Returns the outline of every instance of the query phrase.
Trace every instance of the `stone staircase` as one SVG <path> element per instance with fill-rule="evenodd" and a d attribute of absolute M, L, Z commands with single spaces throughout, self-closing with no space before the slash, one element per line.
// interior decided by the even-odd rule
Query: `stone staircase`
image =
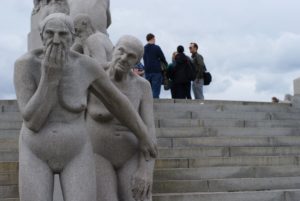
<path fill-rule="evenodd" d="M 300 109 L 295 109 L 289 104 L 278 104 L 255 102 L 218 101 L 157 100 L 154 106 L 159 148 L 159 154 L 154 175 L 153 201 L 296 201 L 300 201 Z M 15 101 L 6 101 L 2 100 L 0 106 L 0 201 L 18 201 L 18 138 L 21 121 Z"/>

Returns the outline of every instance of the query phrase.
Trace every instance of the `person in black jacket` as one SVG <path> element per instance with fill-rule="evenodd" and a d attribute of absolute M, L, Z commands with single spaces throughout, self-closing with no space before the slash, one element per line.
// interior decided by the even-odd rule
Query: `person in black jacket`
<path fill-rule="evenodd" d="M 145 78 L 150 82 L 152 90 L 153 98 L 159 98 L 162 83 L 163 79 L 161 66 L 161 62 L 163 62 L 166 66 L 168 65 L 164 55 L 161 49 L 158 45 L 155 44 L 155 37 L 153 34 L 149 33 L 146 37 L 148 44 L 145 45 L 144 49 L 144 53 L 143 57 L 145 70 Z"/>
<path fill-rule="evenodd" d="M 184 53 L 184 47 L 180 45 L 180 46 L 177 47 L 177 54 L 175 57 L 175 65 L 173 69 L 172 75 L 173 79 L 172 89 L 173 91 L 173 95 L 175 99 L 191 99 L 191 92 L 190 94 L 191 87 L 191 83 L 190 79 L 188 75 L 188 68 L 190 68 L 190 60 Z"/>

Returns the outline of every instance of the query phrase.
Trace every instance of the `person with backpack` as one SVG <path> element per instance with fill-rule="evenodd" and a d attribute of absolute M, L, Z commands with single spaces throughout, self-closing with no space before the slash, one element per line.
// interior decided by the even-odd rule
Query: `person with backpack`
<path fill-rule="evenodd" d="M 191 92 L 190 94 L 191 88 L 191 79 L 189 75 L 190 74 L 191 66 L 190 58 L 184 54 L 184 47 L 180 45 L 180 46 L 177 47 L 177 53 L 175 57 L 175 64 L 172 70 L 172 78 L 173 76 L 172 85 L 172 94 L 174 99 L 191 99 Z"/>
<path fill-rule="evenodd" d="M 195 79 L 192 83 L 192 87 L 195 99 L 205 100 L 204 99 L 203 88 L 204 82 L 203 75 L 206 70 L 206 67 L 204 61 L 203 56 L 198 53 L 198 47 L 197 43 L 190 43 L 189 49 L 191 54 L 192 60 L 192 64 L 194 65 L 196 73 Z"/>

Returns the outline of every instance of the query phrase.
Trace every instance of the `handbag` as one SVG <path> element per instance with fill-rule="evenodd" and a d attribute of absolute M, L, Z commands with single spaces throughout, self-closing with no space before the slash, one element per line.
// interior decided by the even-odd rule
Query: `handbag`
<path fill-rule="evenodd" d="M 212 79 L 211 73 L 206 71 L 203 73 L 204 85 L 209 85 L 211 83 Z"/>
<path fill-rule="evenodd" d="M 162 85 L 164 86 L 164 90 L 169 90 L 170 88 L 170 81 L 168 77 L 168 71 L 167 73 L 168 67 L 164 62 L 160 61 L 161 69 L 163 78 Z"/>

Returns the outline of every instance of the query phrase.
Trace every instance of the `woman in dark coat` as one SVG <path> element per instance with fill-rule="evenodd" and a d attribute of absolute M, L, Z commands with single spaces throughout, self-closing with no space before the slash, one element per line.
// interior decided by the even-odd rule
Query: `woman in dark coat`
<path fill-rule="evenodd" d="M 173 76 L 172 89 L 174 94 L 173 94 L 175 99 L 191 99 L 191 92 L 190 94 L 191 88 L 191 83 L 190 79 L 188 75 L 189 68 L 191 67 L 190 60 L 184 53 L 184 47 L 180 45 L 180 46 L 177 47 L 177 54 L 175 57 L 175 65 L 173 69 L 172 76 Z"/>

